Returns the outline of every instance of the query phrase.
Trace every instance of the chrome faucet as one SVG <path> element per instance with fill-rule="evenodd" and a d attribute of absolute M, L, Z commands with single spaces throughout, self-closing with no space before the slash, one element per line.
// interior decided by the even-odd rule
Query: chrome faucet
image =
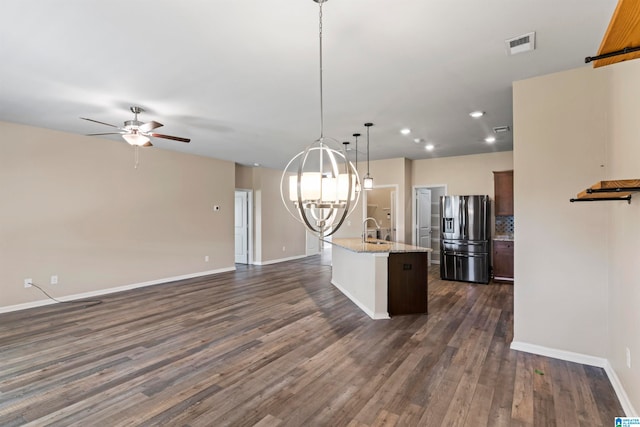
<path fill-rule="evenodd" d="M 362 239 L 363 243 L 366 242 L 366 237 L 367 239 L 366 232 L 366 225 L 368 220 L 373 220 L 378 231 L 379 229 L 380 231 L 380 226 L 376 219 L 372 217 L 367 217 L 363 222 L 363 228 Z"/>

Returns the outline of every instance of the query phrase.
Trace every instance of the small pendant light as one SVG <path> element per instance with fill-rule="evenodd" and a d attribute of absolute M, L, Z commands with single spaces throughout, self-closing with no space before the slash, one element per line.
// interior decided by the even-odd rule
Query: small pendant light
<path fill-rule="evenodd" d="M 367 173 L 363 180 L 363 186 L 364 190 L 369 190 L 373 189 L 373 179 L 370 175 L 369 164 L 369 130 L 372 125 L 373 127 L 373 123 L 365 123 L 364 125 L 367 129 Z"/>
<path fill-rule="evenodd" d="M 354 133 L 353 135 L 355 138 L 355 152 L 356 150 L 355 157 L 355 168 L 357 174 L 358 172 L 358 137 L 362 136 L 361 135 L 360 133 Z M 356 184 L 356 191 L 359 192 L 361 191 L 359 180 Z"/>

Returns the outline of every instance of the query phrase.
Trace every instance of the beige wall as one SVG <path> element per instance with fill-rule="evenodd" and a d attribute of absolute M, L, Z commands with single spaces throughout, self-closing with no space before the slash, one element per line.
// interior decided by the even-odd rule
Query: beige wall
<path fill-rule="evenodd" d="M 280 183 L 282 171 L 267 168 L 236 165 L 237 188 L 253 190 L 254 248 L 253 261 L 258 264 L 269 263 L 287 259 L 305 256 L 306 252 L 306 234 L 304 225 L 296 220 L 288 213 L 281 200 L 280 189 Z"/>
<path fill-rule="evenodd" d="M 385 187 L 389 185 L 396 185 L 398 189 L 398 240 L 411 243 L 412 239 L 412 225 L 413 188 L 417 186 L 446 185 L 448 194 L 489 194 L 493 200 L 494 189 L 492 171 L 513 170 L 513 151 L 486 154 L 419 160 L 411 160 L 402 158 L 383 160 L 371 162 L 370 169 L 376 187 Z M 360 236 L 362 232 L 362 220 L 365 214 L 360 203 L 347 223 L 336 233 L 336 237 L 351 237 Z M 366 170 L 366 164 L 360 164 L 358 169 L 362 172 Z"/>
<path fill-rule="evenodd" d="M 410 165 L 411 161 L 401 158 L 397 158 L 370 162 L 370 171 L 371 175 L 374 179 L 374 187 L 380 187 L 387 188 L 390 186 L 397 186 L 398 208 L 398 220 L 397 241 L 405 242 L 410 242 L 410 228 L 409 231 L 409 240 L 406 240 L 405 221 L 406 215 L 411 213 L 406 210 L 406 201 L 403 195 L 406 195 L 406 187 L 410 188 L 410 184 L 407 180 L 407 175 L 406 170 Z M 363 208 L 363 204 L 367 197 L 364 190 L 353 213 L 341 228 L 335 233 L 334 237 L 357 237 L 361 236 L 363 228 L 362 222 L 366 216 L 366 209 Z M 361 180 L 366 173 L 366 162 L 359 162 L 358 167 Z"/>
<path fill-rule="evenodd" d="M 395 187 L 378 187 L 368 192 L 367 197 L 367 216 L 375 218 L 381 228 L 391 228 L 391 221 L 387 214 L 390 213 L 392 208 L 391 203 L 391 194 Z M 372 223 L 367 226 L 372 229 L 375 225 Z"/>
<path fill-rule="evenodd" d="M 514 128 L 515 132 L 514 155 L 514 196 L 516 227 L 515 262 L 515 335 L 514 340 L 599 357 L 607 357 L 607 268 L 606 205 L 602 203 L 570 203 L 568 198 L 604 177 L 604 142 L 606 138 L 606 93 L 601 83 L 601 73 L 586 67 L 567 73 L 560 73 L 514 83 Z"/>
<path fill-rule="evenodd" d="M 395 159 L 372 161 L 370 164 L 370 169 L 371 175 L 374 179 L 374 187 L 379 186 L 383 187 L 391 185 L 397 186 L 398 208 L 397 214 L 398 218 L 398 226 L 396 232 L 396 241 L 410 243 L 411 239 L 410 220 L 407 222 L 407 215 L 410 215 L 410 210 L 407 209 L 407 190 L 411 188 L 411 183 L 407 181 L 408 176 L 407 169 L 411 167 L 411 162 L 403 158 L 397 158 Z M 410 198 L 408 204 L 412 204 Z"/>
<path fill-rule="evenodd" d="M 494 201 L 494 186 L 493 171 L 513 170 L 513 151 L 483 154 L 451 157 L 417 160 L 413 162 L 412 177 L 413 187 L 445 186 L 447 195 L 471 195 L 476 194 L 489 195 L 491 200 L 491 212 L 493 217 L 495 212 Z M 492 234 L 494 225 L 491 220 Z M 410 218 L 412 224 L 414 219 Z"/>
<path fill-rule="evenodd" d="M 239 164 L 235 164 L 235 185 L 236 189 L 243 189 L 248 190 L 253 188 L 253 167 L 244 166 Z"/>
<path fill-rule="evenodd" d="M 426 186 L 447 185 L 447 194 L 456 195 L 487 194 L 493 200 L 494 192 L 493 171 L 513 170 L 513 151 L 484 154 L 417 160 L 413 162 L 413 171 L 412 178 L 413 186 Z"/>
<path fill-rule="evenodd" d="M 568 203 L 575 194 L 602 179 L 639 178 L 640 172 L 638 165 L 640 129 L 637 124 L 640 60 L 597 69 L 586 67 L 514 83 L 514 180 L 516 231 L 515 262 L 514 341 L 607 359 L 613 368 L 632 405 L 640 409 L 640 334 L 637 329 L 640 322 L 639 250 L 640 234 L 640 207 L 636 198 L 630 205 L 625 202 L 594 202 Z M 628 346 L 632 354 L 631 369 L 625 365 L 625 350 Z"/>
<path fill-rule="evenodd" d="M 611 202 L 607 205 L 608 213 L 608 272 L 609 292 L 608 296 L 609 326 L 608 354 L 610 362 L 620 378 L 638 415 L 640 408 L 640 235 L 640 193 L 636 193 L 630 205 L 622 202 Z M 607 90 L 610 96 L 608 118 L 610 126 L 605 141 L 607 148 L 607 177 L 611 179 L 628 178 L 640 178 L 640 130 L 638 116 L 640 109 L 640 78 L 640 61 L 629 61 L 607 68 Z M 630 348 L 632 359 L 631 370 L 626 365 L 626 348 Z"/>
<path fill-rule="evenodd" d="M 134 170 L 134 149 L 123 142 L 88 137 L 0 122 L 0 272 L 0 307 L 31 303 L 47 299 L 34 288 L 24 289 L 24 278 L 32 278 L 36 284 L 43 285 L 55 296 L 73 295 L 207 271 L 233 268 L 233 207 L 234 167 L 233 163 L 154 148 L 140 149 L 140 166 Z M 49 285 L 51 275 L 59 275 L 59 285 Z M 219 212 L 212 211 L 215 204 L 221 207 Z"/>

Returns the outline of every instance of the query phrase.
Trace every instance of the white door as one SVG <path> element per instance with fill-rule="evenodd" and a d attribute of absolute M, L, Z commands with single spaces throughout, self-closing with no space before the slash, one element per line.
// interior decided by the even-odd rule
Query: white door
<path fill-rule="evenodd" d="M 248 209 L 247 192 L 241 191 L 235 191 L 235 206 L 234 210 L 235 214 L 235 263 L 248 264 Z"/>
<path fill-rule="evenodd" d="M 431 239 L 432 232 L 431 211 L 431 190 L 427 189 L 418 189 L 416 196 L 417 201 L 416 205 L 417 213 L 416 211 L 417 225 L 416 233 L 417 239 L 417 245 L 423 247 L 428 248 L 432 248 Z"/>
<path fill-rule="evenodd" d="M 306 231 L 306 254 L 307 256 L 314 255 L 320 253 L 320 242 L 319 237 L 308 231 Z"/>

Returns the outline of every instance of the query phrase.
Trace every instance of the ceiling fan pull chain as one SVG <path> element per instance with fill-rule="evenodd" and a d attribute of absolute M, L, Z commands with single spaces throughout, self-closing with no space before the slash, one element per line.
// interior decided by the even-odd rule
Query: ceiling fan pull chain
<path fill-rule="evenodd" d="M 139 146 L 135 145 L 137 146 L 134 146 L 134 169 L 137 169 L 139 164 Z"/>

